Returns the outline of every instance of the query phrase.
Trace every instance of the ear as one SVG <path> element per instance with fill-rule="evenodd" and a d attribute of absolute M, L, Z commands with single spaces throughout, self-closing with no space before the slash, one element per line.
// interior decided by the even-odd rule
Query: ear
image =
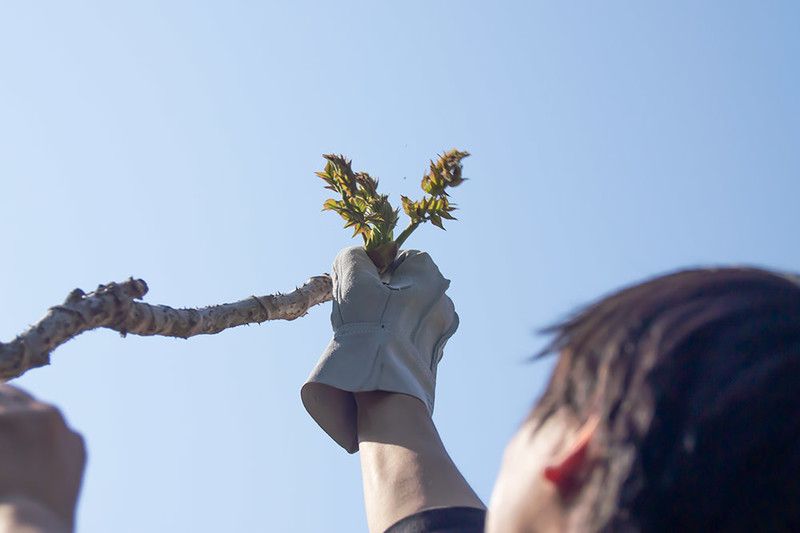
<path fill-rule="evenodd" d="M 578 474 L 587 461 L 587 452 L 589 444 L 597 429 L 599 422 L 599 416 L 593 413 L 580 429 L 567 453 L 556 461 L 545 468 L 543 474 L 547 480 L 555 484 L 560 491 L 565 490 L 573 485 L 577 478 Z"/>

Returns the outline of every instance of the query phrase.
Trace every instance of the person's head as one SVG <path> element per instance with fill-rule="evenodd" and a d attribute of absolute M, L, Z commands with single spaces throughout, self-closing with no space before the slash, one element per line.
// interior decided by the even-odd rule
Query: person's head
<path fill-rule="evenodd" d="M 800 375 L 800 285 L 795 279 L 756 269 L 732 268 L 681 271 L 625 289 L 592 305 L 550 330 L 556 337 L 545 353 L 561 353 L 548 387 L 507 449 L 490 508 L 487 531 L 494 533 L 569 531 L 593 532 L 800 531 Z"/>

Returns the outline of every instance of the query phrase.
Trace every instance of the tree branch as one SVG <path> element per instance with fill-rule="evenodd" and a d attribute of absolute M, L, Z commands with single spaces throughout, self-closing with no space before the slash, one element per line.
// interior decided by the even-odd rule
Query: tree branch
<path fill-rule="evenodd" d="M 138 301 L 147 293 L 148 287 L 143 280 L 132 278 L 122 283 L 101 284 L 96 291 L 86 294 L 80 289 L 73 290 L 64 302 L 51 308 L 43 318 L 10 343 L 0 343 L 0 380 L 6 381 L 21 375 L 30 369 L 49 364 L 50 354 L 56 347 L 85 331 L 101 327 L 117 330 L 123 337 L 127 334 L 167 336 L 185 338 L 200 334 L 214 334 L 230 327 L 279 319 L 291 320 L 304 315 L 310 307 L 331 300 L 332 281 L 328 275 L 311 277 L 303 286 L 287 294 L 253 296 L 237 302 L 196 309 L 175 309 L 162 305 L 152 305 Z"/>

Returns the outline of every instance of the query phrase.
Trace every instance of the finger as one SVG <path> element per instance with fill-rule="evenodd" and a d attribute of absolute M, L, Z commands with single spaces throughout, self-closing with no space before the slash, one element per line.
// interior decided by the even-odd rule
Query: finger
<path fill-rule="evenodd" d="M 82 472 L 85 467 L 87 456 L 87 451 L 86 447 L 85 440 L 82 434 L 74 431 L 73 432 L 76 442 L 75 447 L 79 450 L 80 456 L 80 469 Z"/>
<path fill-rule="evenodd" d="M 428 283 L 434 282 L 438 284 L 445 280 L 438 267 L 434 262 L 428 253 L 417 250 L 403 250 L 398 258 L 403 260 L 398 264 L 393 277 L 393 281 L 399 277 L 408 278 L 414 280 L 424 281 Z"/>
<path fill-rule="evenodd" d="M 14 386 L 6 384 L 0 384 L 0 402 L 4 399 L 19 401 L 36 401 L 35 398 L 23 390 Z"/>
<path fill-rule="evenodd" d="M 85 441 L 82 435 L 76 431 L 69 430 L 65 437 L 65 442 L 63 448 L 67 456 L 68 462 L 72 469 L 73 475 L 78 476 L 84 471 L 87 457 Z"/>
<path fill-rule="evenodd" d="M 335 287 L 350 287 L 354 286 L 375 287 L 381 287 L 382 283 L 377 269 L 362 247 L 351 247 L 343 250 L 338 254 L 334 261 L 332 268 L 332 276 Z"/>
<path fill-rule="evenodd" d="M 410 252 L 416 252 L 416 250 L 404 250 L 400 251 L 392 262 L 387 268 L 385 272 L 381 276 L 382 280 L 388 283 L 391 279 L 394 274 L 399 267 L 409 255 Z"/>

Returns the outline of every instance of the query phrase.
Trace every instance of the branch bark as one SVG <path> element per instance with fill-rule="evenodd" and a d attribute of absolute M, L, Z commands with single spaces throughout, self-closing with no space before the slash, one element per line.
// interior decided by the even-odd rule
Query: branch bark
<path fill-rule="evenodd" d="M 310 307 L 331 300 L 332 282 L 328 275 L 311 277 L 303 286 L 289 293 L 250 297 L 237 302 L 200 308 L 175 309 L 164 305 L 153 305 L 138 301 L 148 292 L 147 284 L 141 279 L 130 279 L 124 282 L 100 285 L 96 291 L 88 294 L 79 289 L 73 290 L 62 304 L 52 307 L 42 319 L 9 343 L 0 343 L 0 380 L 6 381 L 21 375 L 30 369 L 50 364 L 50 352 L 58 346 L 83 332 L 100 327 L 117 330 L 123 337 L 127 334 L 167 336 L 185 338 L 201 334 L 214 334 L 230 327 L 279 319 L 292 320 L 306 314 Z"/>

